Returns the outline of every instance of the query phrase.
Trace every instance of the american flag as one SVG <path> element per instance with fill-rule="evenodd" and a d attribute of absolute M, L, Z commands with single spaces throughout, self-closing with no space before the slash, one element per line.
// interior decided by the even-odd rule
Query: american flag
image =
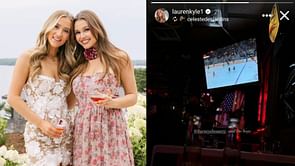
<path fill-rule="evenodd" d="M 239 90 L 236 90 L 235 93 L 235 97 L 233 102 L 232 111 L 233 112 L 240 109 L 244 106 L 244 98 L 245 96 L 243 92 Z"/>
<path fill-rule="evenodd" d="M 222 100 L 221 107 L 223 112 L 231 112 L 232 110 L 235 96 L 235 92 L 231 92 L 227 94 L 226 94 L 223 101 Z"/>
<path fill-rule="evenodd" d="M 243 92 L 239 90 L 235 90 L 237 91 L 231 92 L 225 95 L 224 99 L 221 104 L 220 106 L 222 113 L 217 114 L 215 118 L 216 121 L 222 126 L 227 126 L 228 124 L 228 114 L 229 112 L 233 112 L 237 110 L 242 108 L 244 105 L 244 96 L 245 96 Z"/>
<path fill-rule="evenodd" d="M 228 112 L 233 112 L 237 110 L 242 108 L 244 104 L 244 96 L 245 96 L 243 92 L 239 90 L 236 90 L 236 91 L 228 93 L 224 98 L 223 102 L 221 103 L 221 107 L 223 111 Z"/>

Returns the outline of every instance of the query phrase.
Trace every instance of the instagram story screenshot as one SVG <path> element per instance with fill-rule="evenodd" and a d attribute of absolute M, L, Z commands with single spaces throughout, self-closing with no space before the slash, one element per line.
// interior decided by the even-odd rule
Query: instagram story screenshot
<path fill-rule="evenodd" d="M 160 166 L 164 165 L 175 166 L 194 165 L 198 166 L 225 165 L 295 165 L 295 58 L 294 54 L 295 5 L 294 1 L 228 1 L 224 0 L 204 1 L 148 0 L 147 5 L 147 128 L 147 164 L 151 166 Z"/>

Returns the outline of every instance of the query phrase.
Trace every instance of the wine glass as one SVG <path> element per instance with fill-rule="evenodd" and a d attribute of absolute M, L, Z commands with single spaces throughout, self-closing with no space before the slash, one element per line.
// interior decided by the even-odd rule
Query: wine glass
<path fill-rule="evenodd" d="M 61 119 L 60 118 L 57 122 L 56 126 L 57 130 L 61 130 L 63 132 L 67 129 L 67 125 L 68 125 L 66 121 L 67 120 Z"/>
<path fill-rule="evenodd" d="M 111 98 L 110 95 L 106 94 L 96 91 L 95 92 L 90 94 L 90 98 L 93 102 L 98 103 L 100 101 L 105 100 Z"/>

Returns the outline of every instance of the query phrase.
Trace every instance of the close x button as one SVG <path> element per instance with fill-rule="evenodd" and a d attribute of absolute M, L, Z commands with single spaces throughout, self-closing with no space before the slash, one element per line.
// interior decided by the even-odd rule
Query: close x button
<path fill-rule="evenodd" d="M 280 14 L 282 15 L 280 18 L 280 20 L 287 19 L 285 20 L 289 20 L 288 16 L 287 16 L 289 13 L 289 11 L 286 11 L 284 14 L 284 12 L 280 10 Z"/>

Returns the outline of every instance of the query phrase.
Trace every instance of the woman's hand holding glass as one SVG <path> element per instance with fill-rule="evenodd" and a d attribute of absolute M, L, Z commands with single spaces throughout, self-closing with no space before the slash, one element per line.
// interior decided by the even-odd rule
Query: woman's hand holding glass
<path fill-rule="evenodd" d="M 64 128 L 63 128 L 56 126 L 53 125 L 49 122 L 45 120 L 41 120 L 40 125 L 39 123 L 38 127 L 41 131 L 44 134 L 49 137 L 53 138 L 57 138 L 61 137 L 64 131 Z"/>
<path fill-rule="evenodd" d="M 90 94 L 90 99 L 95 103 L 99 105 L 108 106 L 108 105 L 112 99 L 111 94 L 106 94 L 96 91 L 95 92 Z"/>

